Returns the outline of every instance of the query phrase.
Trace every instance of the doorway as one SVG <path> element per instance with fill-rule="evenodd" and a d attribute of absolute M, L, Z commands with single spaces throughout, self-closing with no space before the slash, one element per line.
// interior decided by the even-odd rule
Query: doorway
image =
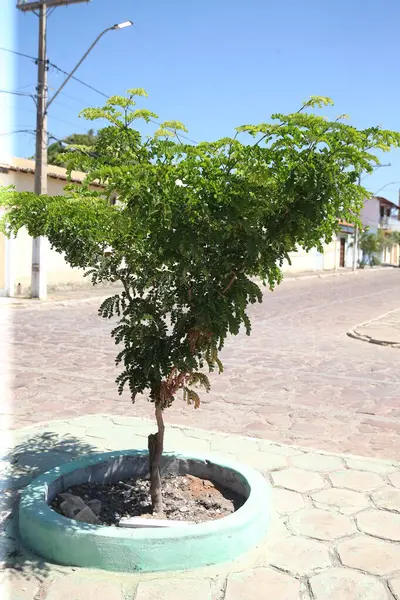
<path fill-rule="evenodd" d="M 345 267 L 345 259 L 346 241 L 344 237 L 340 238 L 340 248 L 339 267 L 341 267 L 341 268 Z"/>

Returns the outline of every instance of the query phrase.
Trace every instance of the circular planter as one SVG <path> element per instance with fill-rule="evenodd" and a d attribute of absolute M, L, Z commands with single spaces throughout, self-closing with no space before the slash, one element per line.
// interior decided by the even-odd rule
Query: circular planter
<path fill-rule="evenodd" d="M 190 474 L 215 481 L 247 498 L 243 506 L 231 515 L 217 520 L 173 528 L 128 529 L 116 527 L 91 525 L 63 517 L 51 509 L 49 505 L 58 494 L 73 485 L 86 482 L 111 483 L 137 476 L 148 476 L 148 452 L 131 450 L 97 454 L 64 464 L 45 473 L 28 485 L 21 498 L 19 513 L 19 528 L 22 539 L 28 547 L 50 561 L 65 565 L 98 568 L 109 570 L 130 572 L 137 571 L 148 572 L 168 570 L 180 570 L 219 563 L 233 559 L 256 544 L 265 534 L 268 528 L 270 512 L 269 486 L 263 476 L 255 470 L 230 461 L 216 462 L 197 456 L 184 456 L 176 454 L 164 454 L 162 464 L 162 474 Z"/>

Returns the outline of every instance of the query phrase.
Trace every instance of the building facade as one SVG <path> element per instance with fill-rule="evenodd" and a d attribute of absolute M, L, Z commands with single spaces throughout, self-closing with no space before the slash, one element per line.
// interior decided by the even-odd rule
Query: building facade
<path fill-rule="evenodd" d="M 22 229 L 15 238 L 9 239 L 0 233 L 0 296 L 8 296 L 29 295 L 31 281 L 32 239 L 26 229 Z M 63 256 L 50 248 L 50 244 L 46 240 L 43 264 L 47 273 L 47 282 L 49 291 L 57 289 L 72 289 L 91 285 L 90 279 L 84 277 L 83 269 L 71 268 L 66 262 Z M 34 160 L 13 158 L 0 163 L 0 187 L 14 186 L 17 191 L 34 191 Z M 67 179 L 66 169 L 49 165 L 47 185 L 49 195 L 63 195 Z M 85 174 L 80 172 L 72 171 L 70 182 L 79 184 L 84 180 Z"/>
<path fill-rule="evenodd" d="M 381 231 L 387 236 L 394 232 L 400 232 L 400 207 L 394 203 L 383 197 L 378 196 L 365 200 L 364 207 L 361 213 L 361 220 L 364 228 L 368 230 L 370 233 L 375 234 Z M 381 252 L 380 259 L 383 264 L 395 266 L 399 266 L 400 258 L 400 248 L 399 244 L 395 244 L 384 247 Z"/>

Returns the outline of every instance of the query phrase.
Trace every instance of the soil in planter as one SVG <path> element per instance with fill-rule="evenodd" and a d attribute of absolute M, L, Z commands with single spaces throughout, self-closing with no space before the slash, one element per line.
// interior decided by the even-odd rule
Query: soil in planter
<path fill-rule="evenodd" d="M 162 493 L 164 504 L 164 518 L 182 521 L 200 522 L 222 518 L 234 512 L 244 504 L 245 498 L 213 482 L 190 475 L 183 476 L 163 476 L 162 481 Z M 131 479 L 113 484 L 84 483 L 75 485 L 64 491 L 80 497 L 85 503 L 95 499 L 101 501 L 101 507 L 99 518 L 103 525 L 117 525 L 122 517 L 132 517 L 139 516 L 152 518 L 150 492 L 150 482 L 146 479 Z M 62 500 L 58 495 L 50 505 L 57 512 L 61 514 L 60 506 Z"/>

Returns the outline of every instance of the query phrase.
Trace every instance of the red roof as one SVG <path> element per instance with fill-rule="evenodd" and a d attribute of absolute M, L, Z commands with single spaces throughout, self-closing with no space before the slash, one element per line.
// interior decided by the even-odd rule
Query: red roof
<path fill-rule="evenodd" d="M 387 206 L 398 209 L 400 209 L 400 207 L 394 203 L 383 197 L 381 197 L 375 196 L 374 198 L 379 201 L 380 205 Z"/>

